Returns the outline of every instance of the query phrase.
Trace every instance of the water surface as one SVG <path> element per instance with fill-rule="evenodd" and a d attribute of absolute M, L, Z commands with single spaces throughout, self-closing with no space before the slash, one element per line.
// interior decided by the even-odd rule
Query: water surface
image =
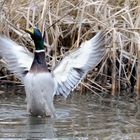
<path fill-rule="evenodd" d="M 94 140 L 129 140 L 136 139 L 136 140 L 140 138 L 140 120 L 139 105 L 139 101 L 125 99 L 125 98 L 121 99 L 105 98 L 100 97 L 96 95 L 86 94 L 80 94 L 74 93 L 66 100 L 57 97 L 54 101 L 56 109 L 56 118 L 42 118 L 30 117 L 26 110 L 26 105 L 24 92 L 23 88 L 18 87 L 18 91 L 15 87 L 15 90 L 4 90 L 4 93 L 1 93 L 0 98 L 0 138 L 5 139 L 36 139 L 34 138 L 41 139 L 48 139 L 61 140 L 65 139 L 72 140 L 85 140 L 89 139 Z M 13 94 L 13 92 L 19 94 Z"/>

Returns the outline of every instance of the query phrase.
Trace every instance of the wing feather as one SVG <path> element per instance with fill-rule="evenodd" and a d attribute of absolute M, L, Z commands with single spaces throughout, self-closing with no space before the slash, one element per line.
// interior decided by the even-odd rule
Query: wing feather
<path fill-rule="evenodd" d="M 24 74 L 25 76 L 26 71 L 30 71 L 29 70 L 33 61 L 33 54 L 26 49 L 26 48 L 21 46 L 17 44 L 13 41 L 4 36 L 0 36 L 0 55 L 4 60 L 6 63 L 7 68 L 16 75 L 16 77 L 20 79 L 21 80 L 23 80 Z"/>
<path fill-rule="evenodd" d="M 100 62 L 103 57 L 105 53 L 105 45 L 104 38 L 106 31 L 101 31 L 94 36 L 94 37 L 89 40 L 82 43 L 80 47 L 80 48 L 75 51 L 64 57 L 58 66 L 54 69 L 53 73 L 55 80 L 57 84 L 56 94 L 58 95 L 61 94 L 66 97 L 67 97 L 72 90 L 78 85 L 85 76 L 89 70 L 91 70 Z"/>

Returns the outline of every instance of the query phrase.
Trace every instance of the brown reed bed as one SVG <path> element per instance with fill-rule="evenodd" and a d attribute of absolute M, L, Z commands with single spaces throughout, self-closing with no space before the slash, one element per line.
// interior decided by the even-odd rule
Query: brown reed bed
<path fill-rule="evenodd" d="M 99 31 L 106 28 L 108 31 L 108 35 L 106 36 L 106 40 L 111 39 L 108 41 L 106 41 L 106 45 L 107 51 L 103 59 L 96 69 L 95 69 L 87 75 L 86 79 L 82 81 L 81 85 L 76 89 L 82 92 L 87 90 L 87 89 L 94 93 L 103 92 L 107 93 L 111 93 L 112 95 L 121 94 L 122 89 L 127 92 L 131 92 L 135 91 L 139 97 L 140 91 L 140 34 L 139 36 L 140 28 L 140 0 L 113 0 L 115 1 L 107 0 L 10 0 L 12 1 L 4 0 L 0 0 L 0 32 L 5 35 L 14 40 L 23 46 L 25 46 L 32 51 L 33 49 L 33 43 L 28 35 L 24 31 L 25 28 L 29 28 L 31 26 L 38 25 L 42 32 L 45 33 L 45 44 L 47 48 L 46 59 L 49 63 L 50 69 L 60 60 L 61 60 L 66 52 L 78 47 L 80 43 L 89 38 Z M 1 79 L 9 77 L 7 73 L 6 74 L 1 71 Z M 1 66 L 3 69 L 3 65 L 1 62 Z"/>

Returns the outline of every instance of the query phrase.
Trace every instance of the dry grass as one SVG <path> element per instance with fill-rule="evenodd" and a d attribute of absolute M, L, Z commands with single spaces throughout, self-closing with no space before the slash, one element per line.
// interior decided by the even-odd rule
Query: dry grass
<path fill-rule="evenodd" d="M 34 25 L 38 25 L 42 32 L 45 32 L 46 38 L 46 45 L 48 48 L 48 60 L 50 60 L 50 66 L 54 66 L 58 60 L 62 58 L 64 53 L 68 50 L 78 47 L 81 42 L 88 39 L 101 29 L 107 28 L 109 36 L 111 36 L 111 41 L 106 46 L 109 50 L 99 66 L 89 75 L 87 77 L 82 83 L 85 87 L 95 93 L 100 91 L 109 92 L 113 95 L 120 92 L 123 87 L 125 90 L 135 86 L 135 82 L 137 82 L 137 94 L 140 94 L 140 80 L 136 80 L 140 78 L 140 67 L 138 61 L 140 58 L 140 51 L 139 49 L 140 45 L 139 40 L 140 24 L 140 1 L 138 0 L 73 0 L 13 0 L 9 1 L 5 0 L 0 0 L 0 30 L 2 34 L 4 34 L 24 46 L 28 46 L 32 51 L 32 43 L 28 35 L 24 33 L 24 29 Z M 136 75 L 138 70 L 138 76 Z"/>

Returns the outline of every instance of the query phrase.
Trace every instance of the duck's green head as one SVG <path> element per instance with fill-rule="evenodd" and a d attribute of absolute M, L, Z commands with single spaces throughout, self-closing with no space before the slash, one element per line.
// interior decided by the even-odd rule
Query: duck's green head
<path fill-rule="evenodd" d="M 31 37 L 33 40 L 35 44 L 36 50 L 44 50 L 45 49 L 44 46 L 44 40 L 42 36 L 42 34 L 38 28 L 36 27 L 32 28 L 34 27 L 24 30 L 31 35 Z"/>

